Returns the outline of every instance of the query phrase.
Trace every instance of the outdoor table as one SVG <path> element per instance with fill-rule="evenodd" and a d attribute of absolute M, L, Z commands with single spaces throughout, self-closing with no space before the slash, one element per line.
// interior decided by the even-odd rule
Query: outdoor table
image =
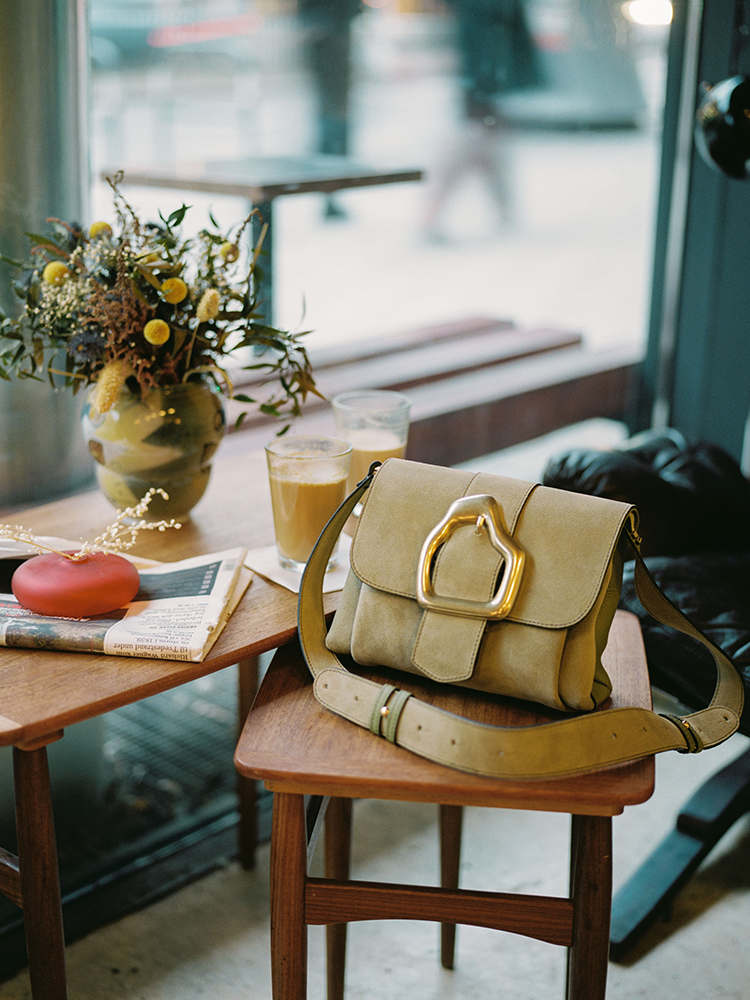
<path fill-rule="evenodd" d="M 263 243 L 264 259 L 258 296 L 264 304 L 264 317 L 267 323 L 273 324 L 273 203 L 276 198 L 293 194 L 316 193 L 330 194 L 343 189 L 359 188 L 422 180 L 423 172 L 419 169 L 376 167 L 359 163 L 347 157 L 315 155 L 264 157 L 189 163 L 166 169 L 125 170 L 122 184 L 193 191 L 244 197 L 260 214 L 253 219 L 251 233 L 256 244 L 262 224 L 267 223 L 268 229 Z M 104 171 L 102 177 L 111 176 L 115 171 Z"/>
<path fill-rule="evenodd" d="M 65 728 L 240 662 L 246 675 L 241 710 L 247 712 L 253 692 L 253 668 L 259 654 L 286 643 L 296 632 L 296 595 L 256 575 L 206 659 L 201 663 L 92 654 L 0 648 L 0 746 L 13 746 L 18 856 L 0 848 L 0 892 L 23 908 L 33 1000 L 65 1000 L 67 994 L 60 887 L 46 746 L 62 737 Z M 255 548 L 274 541 L 265 457 L 262 452 L 241 452 L 241 435 L 227 439 L 225 452 L 214 464 L 213 475 L 205 496 L 180 530 L 142 532 L 134 554 L 171 562 L 236 546 Z M 36 533 L 91 540 L 114 519 L 116 513 L 101 493 L 95 490 L 15 513 L 10 519 Z M 333 610 L 338 594 L 327 595 L 327 609 Z"/>

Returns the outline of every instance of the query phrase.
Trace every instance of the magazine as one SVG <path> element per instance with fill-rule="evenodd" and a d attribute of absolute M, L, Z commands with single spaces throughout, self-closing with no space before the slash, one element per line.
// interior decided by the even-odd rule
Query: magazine
<path fill-rule="evenodd" d="M 140 588 L 133 601 L 118 610 L 84 619 L 52 617 L 37 614 L 21 606 L 12 594 L 0 594 L 0 646 L 96 653 L 200 662 L 204 659 L 252 579 L 252 571 L 243 565 L 247 549 L 236 548 L 171 563 L 160 563 L 132 558 L 140 573 Z"/>

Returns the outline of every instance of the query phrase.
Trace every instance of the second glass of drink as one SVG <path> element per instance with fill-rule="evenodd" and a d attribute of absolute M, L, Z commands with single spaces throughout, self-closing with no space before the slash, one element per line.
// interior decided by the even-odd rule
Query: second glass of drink
<path fill-rule="evenodd" d="M 403 394 L 388 390 L 363 390 L 339 394 L 331 401 L 339 435 L 352 444 L 352 454 L 347 489 L 348 493 L 366 476 L 372 462 L 385 460 L 390 457 L 404 458 L 408 435 L 411 400 Z"/>

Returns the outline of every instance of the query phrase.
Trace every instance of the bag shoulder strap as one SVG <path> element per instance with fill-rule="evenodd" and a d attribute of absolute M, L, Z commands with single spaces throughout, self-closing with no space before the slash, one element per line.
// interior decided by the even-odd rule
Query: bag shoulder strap
<path fill-rule="evenodd" d="M 323 598 L 323 578 L 336 541 L 350 515 L 370 485 L 375 473 L 371 471 L 328 522 L 307 564 L 299 593 L 298 623 L 301 648 L 313 676 L 315 697 L 326 708 L 375 733 L 428 759 L 472 773 L 507 778 L 556 777 L 604 767 L 665 751 L 696 752 L 723 742 L 738 729 L 745 693 L 737 668 L 722 650 L 704 635 L 662 594 L 646 567 L 639 550 L 639 539 L 633 528 L 628 531 L 636 554 L 635 588 L 644 607 L 654 618 L 699 640 L 710 650 L 716 664 L 717 682 L 713 698 L 706 708 L 684 716 L 659 715 L 648 709 L 632 707 L 615 708 L 532 727 L 490 727 L 434 707 L 393 686 L 378 684 L 350 672 L 326 646 L 326 625 Z"/>

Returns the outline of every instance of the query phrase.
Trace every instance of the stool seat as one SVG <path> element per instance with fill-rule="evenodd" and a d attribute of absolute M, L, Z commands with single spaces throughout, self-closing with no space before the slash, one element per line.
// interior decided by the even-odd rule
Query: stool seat
<path fill-rule="evenodd" d="M 314 698 L 311 677 L 295 643 L 278 652 L 264 679 L 238 744 L 235 761 L 241 775 L 261 780 L 275 793 L 271 859 L 273 1000 L 303 1000 L 306 996 L 306 924 L 329 924 L 329 999 L 342 997 L 345 923 L 357 919 L 426 919 L 450 926 L 463 923 L 494 927 L 562 945 L 569 949 L 567 997 L 592 1000 L 605 995 L 611 896 L 611 817 L 651 796 L 654 785 L 653 757 L 567 778 L 526 780 L 502 780 L 463 773 L 418 757 L 325 710 Z M 457 889 L 460 811 L 463 805 L 565 812 L 572 815 L 570 898 L 562 898 Z M 356 882 L 348 879 L 350 800 L 357 798 L 428 802 L 441 805 L 443 862 L 442 887 L 430 887 Z M 444 709 L 493 725 L 535 725 L 561 717 L 553 710 L 408 677 L 407 687 L 418 697 Z M 651 707 L 650 685 L 638 620 L 633 615 L 617 612 L 604 660 L 613 683 L 613 696 L 602 708 L 631 705 Z M 326 835 L 326 879 L 307 876 L 308 849 L 314 846 L 317 826 L 307 822 L 305 795 L 323 803 L 330 798 Z M 367 675 L 384 683 L 393 680 L 394 673 L 367 671 Z M 446 948 L 444 938 L 443 965 L 452 966 L 452 944 Z"/>

